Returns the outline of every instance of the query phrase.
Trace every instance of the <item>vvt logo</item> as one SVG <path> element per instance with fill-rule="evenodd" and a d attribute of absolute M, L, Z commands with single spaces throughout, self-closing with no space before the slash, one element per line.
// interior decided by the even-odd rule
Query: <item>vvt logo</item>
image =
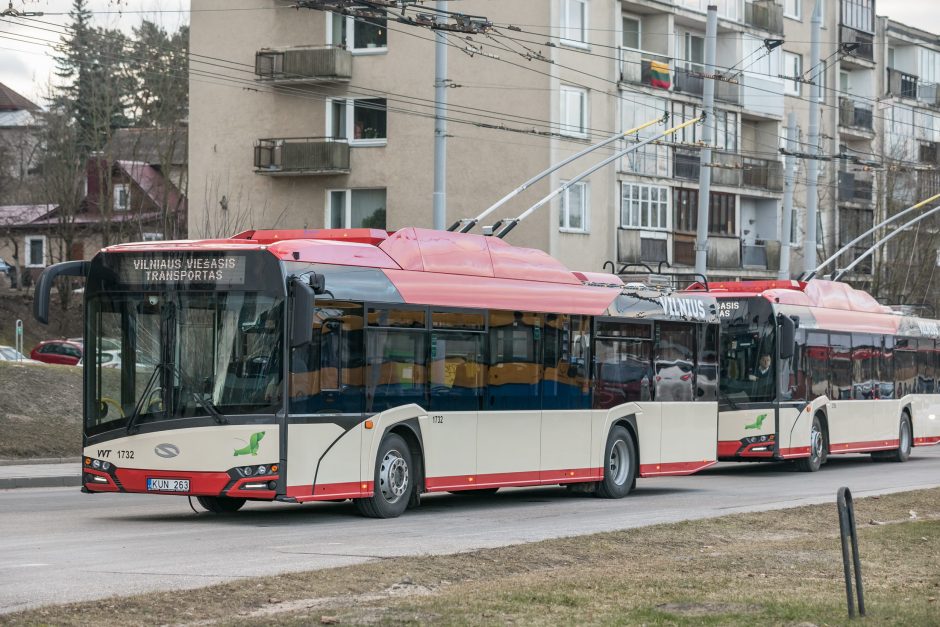
<path fill-rule="evenodd" d="M 154 451 L 156 455 L 162 458 L 172 458 L 178 456 L 180 451 L 178 447 L 172 444 L 166 443 L 162 443 L 155 446 Z"/>

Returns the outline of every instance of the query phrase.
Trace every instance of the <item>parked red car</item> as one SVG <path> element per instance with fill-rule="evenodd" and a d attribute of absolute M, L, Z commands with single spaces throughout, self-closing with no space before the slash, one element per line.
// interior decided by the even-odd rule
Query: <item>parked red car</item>
<path fill-rule="evenodd" d="M 42 362 L 55 364 L 76 365 L 82 357 L 83 353 L 83 343 L 69 340 L 49 340 L 40 342 L 31 352 L 30 358 Z"/>

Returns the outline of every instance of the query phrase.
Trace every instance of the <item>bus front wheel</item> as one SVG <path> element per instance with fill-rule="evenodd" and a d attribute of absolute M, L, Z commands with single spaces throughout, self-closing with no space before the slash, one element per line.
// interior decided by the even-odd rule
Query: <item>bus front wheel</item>
<path fill-rule="evenodd" d="M 373 518 L 392 518 L 400 516 L 407 508 L 414 488 L 412 456 L 409 446 L 401 436 L 391 433 L 384 437 L 378 450 L 375 467 L 373 496 L 368 498 L 355 499 L 355 504 L 360 514 Z"/>
<path fill-rule="evenodd" d="M 828 444 L 824 429 L 819 415 L 817 414 L 813 419 L 810 436 L 810 451 L 808 457 L 796 460 L 796 467 L 799 471 L 806 472 L 817 472 L 826 461 L 828 454 Z"/>
<path fill-rule="evenodd" d="M 197 500 L 201 506 L 210 512 L 217 514 L 222 514 L 233 513 L 239 510 L 245 504 L 246 499 L 242 498 L 201 496 L 197 496 Z"/>
<path fill-rule="evenodd" d="M 604 467 L 604 478 L 598 485 L 595 494 L 602 498 L 621 498 L 627 496 L 635 483 L 636 473 L 636 449 L 633 437 L 627 429 L 621 426 L 616 426 L 610 431 L 605 448 Z"/>

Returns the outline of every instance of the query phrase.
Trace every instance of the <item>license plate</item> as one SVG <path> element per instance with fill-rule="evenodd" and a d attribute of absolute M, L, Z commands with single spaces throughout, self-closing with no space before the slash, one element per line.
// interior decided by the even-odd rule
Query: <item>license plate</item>
<path fill-rule="evenodd" d="M 147 491 L 188 492 L 190 489 L 190 481 L 181 479 L 147 478 Z"/>

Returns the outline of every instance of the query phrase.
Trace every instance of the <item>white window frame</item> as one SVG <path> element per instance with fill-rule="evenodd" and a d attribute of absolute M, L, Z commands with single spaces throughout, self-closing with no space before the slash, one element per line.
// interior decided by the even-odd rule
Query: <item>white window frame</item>
<path fill-rule="evenodd" d="M 344 16 L 328 11 L 325 14 L 329 17 L 325 20 L 326 34 L 325 42 L 329 46 L 343 46 L 342 42 L 333 42 L 333 35 L 332 22 L 334 18 L 342 18 L 346 20 L 346 31 L 348 34 L 347 38 L 351 45 L 346 48 L 351 54 L 358 56 L 387 54 L 388 50 L 387 37 L 388 39 L 388 30 L 386 22 L 386 45 L 382 47 L 366 48 L 357 48 L 355 41 L 355 16 Z"/>
<path fill-rule="evenodd" d="M 354 139 L 355 127 L 354 113 L 356 100 L 377 100 L 382 98 L 359 98 L 355 99 L 343 98 L 328 98 L 326 102 L 326 119 L 325 136 L 334 139 L 344 139 L 351 146 L 386 146 L 388 141 L 387 137 L 388 133 L 388 118 L 387 99 L 386 102 L 386 137 L 382 138 L 372 138 Z M 340 138 L 332 137 L 333 121 L 333 104 L 337 102 L 345 102 L 345 138 Z"/>
<path fill-rule="evenodd" d="M 160 241 L 164 240 L 164 234 L 161 232 L 142 232 L 142 241 Z"/>
<path fill-rule="evenodd" d="M 785 80 L 784 87 L 784 93 L 788 95 L 800 97 L 802 89 L 801 79 L 803 70 L 803 59 L 802 54 L 784 51 L 783 54 L 783 60 L 786 76 L 791 77 L 798 80 Z M 796 60 L 798 67 L 794 68 L 791 61 Z"/>
<path fill-rule="evenodd" d="M 45 268 L 48 264 L 48 246 L 47 237 L 43 235 L 38 235 L 34 236 L 25 236 L 25 259 L 27 268 Z M 42 264 L 33 264 L 31 261 L 31 244 L 35 241 L 42 241 Z"/>
<path fill-rule="evenodd" d="M 559 231 L 567 233 L 579 233 L 586 234 L 590 232 L 589 224 L 590 190 L 589 182 L 585 181 L 581 181 L 574 184 L 563 192 L 560 197 L 559 208 L 559 214 L 560 222 Z M 570 197 L 572 193 L 576 188 L 580 191 L 580 196 L 583 200 L 581 222 L 582 226 L 579 228 L 570 226 Z"/>
<path fill-rule="evenodd" d="M 671 230 L 672 214 L 672 192 L 668 186 L 642 183 L 631 181 L 621 181 L 619 221 L 620 228 L 629 229 L 635 229 L 665 234 Z M 661 194 L 665 193 L 665 225 L 652 226 L 652 216 L 653 202 L 650 198 L 650 191 L 655 188 Z M 628 186 L 636 189 L 637 195 L 636 199 L 639 204 L 638 224 L 631 224 L 624 219 L 626 214 L 624 205 L 625 199 L 625 191 Z M 647 189 L 647 199 L 644 206 L 640 191 L 643 187 Z M 646 218 L 647 226 L 643 226 L 644 214 Z M 662 201 L 656 200 L 657 207 Z"/>
<path fill-rule="evenodd" d="M 562 45 L 581 48 L 589 48 L 590 44 L 588 40 L 589 9 L 588 0 L 560 0 L 560 15 L 561 37 L 560 42 Z M 580 37 L 574 40 L 568 36 L 571 35 L 570 16 L 573 8 L 576 8 L 582 11 L 582 21 Z"/>
<path fill-rule="evenodd" d="M 643 51 L 643 34 L 642 21 L 638 15 L 628 14 L 622 14 L 621 19 L 621 28 L 623 28 L 623 21 L 627 19 L 636 21 L 637 25 L 637 40 L 638 46 L 635 48 L 623 45 L 624 31 L 621 31 L 621 43 L 623 47 L 629 50 L 636 50 Z"/>
<path fill-rule="evenodd" d="M 350 226 L 352 215 L 352 195 L 353 191 L 367 191 L 384 190 L 386 193 L 386 221 L 388 217 L 387 203 L 388 201 L 387 196 L 388 192 L 387 188 L 379 187 L 363 187 L 361 188 L 333 188 L 325 190 L 324 215 L 324 228 L 333 228 L 338 229 L 355 228 Z M 339 225 L 335 225 L 331 224 L 332 209 L 331 204 L 332 194 L 338 192 L 344 192 L 344 207 L 343 224 Z"/>
<path fill-rule="evenodd" d="M 126 183 L 117 183 L 113 185 L 112 205 L 114 211 L 119 211 L 123 212 L 130 210 L 131 200 L 131 194 L 130 185 Z M 126 203 L 123 207 L 119 202 L 121 196 L 121 192 L 125 193 Z"/>
<path fill-rule="evenodd" d="M 802 4 L 803 0 L 784 0 L 784 17 L 785 17 L 799 21 L 802 21 Z M 792 13 L 788 12 L 788 5 L 793 3 L 796 9 L 796 13 Z"/>
<path fill-rule="evenodd" d="M 562 85 L 560 89 L 560 125 L 559 134 L 566 136 L 580 138 L 587 138 L 589 125 L 588 106 L 589 106 L 588 91 L 582 88 Z M 580 102 L 580 118 L 579 126 L 575 126 L 569 123 L 569 95 L 575 95 L 579 96 Z"/>

